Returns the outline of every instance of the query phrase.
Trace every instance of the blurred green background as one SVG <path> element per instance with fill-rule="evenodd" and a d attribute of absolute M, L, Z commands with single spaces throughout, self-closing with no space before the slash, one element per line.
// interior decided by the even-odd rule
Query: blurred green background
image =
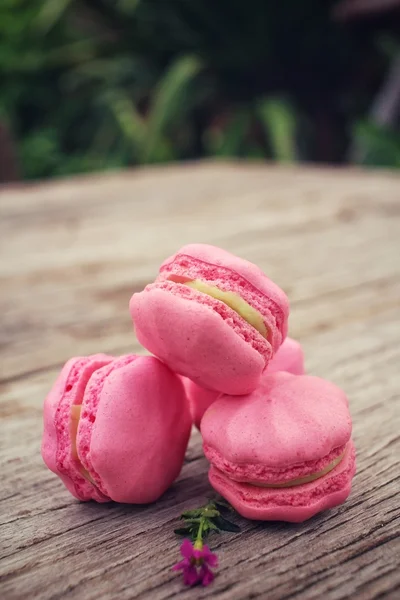
<path fill-rule="evenodd" d="M 285 0 L 281 1 L 253 0 L 1 0 L 0 9 L 0 180 L 42 178 L 150 163 L 209 157 L 237 157 L 272 160 L 348 163 L 400 167 L 399 100 L 400 96 L 399 2 L 371 0 Z"/>

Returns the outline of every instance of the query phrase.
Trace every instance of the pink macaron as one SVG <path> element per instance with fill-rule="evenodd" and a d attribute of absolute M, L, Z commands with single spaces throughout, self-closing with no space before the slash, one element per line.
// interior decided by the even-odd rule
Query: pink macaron
<path fill-rule="evenodd" d="M 273 373 L 279 371 L 285 371 L 296 375 L 300 375 L 304 374 L 304 354 L 300 343 L 291 338 L 287 337 L 275 355 L 271 360 L 267 368 L 267 373 Z M 185 387 L 190 407 L 193 422 L 197 428 L 200 428 L 200 422 L 205 412 L 220 395 L 220 393 L 203 388 L 191 380 L 183 377 L 183 382 Z"/>
<path fill-rule="evenodd" d="M 304 365 L 304 355 L 302 347 L 300 343 L 292 338 L 287 337 L 270 362 L 267 369 L 268 373 L 275 373 L 279 371 L 284 371 L 296 375 L 304 375 L 305 370 Z"/>
<path fill-rule="evenodd" d="M 73 358 L 66 363 L 45 401 L 44 408 L 44 430 L 42 444 L 42 456 L 48 468 L 60 477 L 70 492 L 80 500 L 113 501 L 136 504 L 153 502 L 162 495 L 178 476 L 182 466 L 191 428 L 190 413 L 181 380 L 156 358 L 129 355 L 118 358 L 100 354 L 94 356 Z"/>
<path fill-rule="evenodd" d="M 350 492 L 352 479 L 355 473 L 355 452 L 351 436 L 352 427 L 347 398 L 343 391 L 330 382 L 309 375 L 297 376 L 282 372 L 265 375 L 256 391 L 244 397 L 222 396 L 206 411 L 201 423 L 204 451 L 211 464 L 209 478 L 211 485 L 243 516 L 251 519 L 301 522 L 323 510 L 331 508 L 345 501 Z"/>
<path fill-rule="evenodd" d="M 144 291 L 133 295 L 130 302 L 130 310 L 139 342 L 168 365 L 173 370 L 205 388 L 234 395 L 249 393 L 256 388 L 261 375 L 287 335 L 289 305 L 287 298 L 283 291 L 274 283 L 255 265 L 216 247 L 200 244 L 191 244 L 184 247 L 163 263 L 156 281 L 146 287 Z"/>

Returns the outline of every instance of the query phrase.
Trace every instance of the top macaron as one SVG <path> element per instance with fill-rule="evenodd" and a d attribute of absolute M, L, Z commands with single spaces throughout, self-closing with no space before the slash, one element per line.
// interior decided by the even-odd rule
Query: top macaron
<path fill-rule="evenodd" d="M 233 395 L 250 393 L 256 388 L 263 372 L 286 337 L 288 325 L 289 304 L 285 293 L 254 264 L 213 246 L 201 244 L 190 244 L 182 248 L 162 264 L 157 279 L 141 292 L 133 295 L 130 302 L 130 310 L 139 342 L 176 372 L 189 378 L 205 388 Z"/>

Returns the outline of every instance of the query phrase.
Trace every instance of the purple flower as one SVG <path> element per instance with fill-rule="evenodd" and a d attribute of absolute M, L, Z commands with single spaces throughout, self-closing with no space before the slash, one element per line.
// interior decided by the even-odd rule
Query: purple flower
<path fill-rule="evenodd" d="M 212 553 L 207 545 L 203 545 L 201 542 L 197 542 L 193 545 L 190 540 L 186 539 L 182 542 L 180 550 L 184 559 L 172 567 L 174 571 L 183 570 L 184 584 L 192 587 L 200 582 L 203 586 L 208 586 L 214 579 L 214 574 L 209 567 L 215 567 L 219 564 L 216 554 Z"/>

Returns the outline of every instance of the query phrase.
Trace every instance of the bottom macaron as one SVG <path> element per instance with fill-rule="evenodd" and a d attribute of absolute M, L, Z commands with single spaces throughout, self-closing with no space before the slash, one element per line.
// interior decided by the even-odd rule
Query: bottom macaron
<path fill-rule="evenodd" d="M 76 357 L 66 363 L 44 403 L 44 428 L 42 444 L 42 455 L 47 467 L 59 476 L 69 491 L 79 500 L 113 501 L 138 504 L 153 502 L 159 498 L 178 476 L 182 466 L 191 428 L 191 418 L 183 386 L 178 376 L 156 358 L 130 355 L 117 358 L 99 354 L 87 357 Z"/>
<path fill-rule="evenodd" d="M 243 516 L 251 519 L 302 522 L 323 510 L 331 508 L 345 501 L 350 492 L 352 479 L 355 473 L 355 451 L 351 436 L 352 425 L 346 395 L 332 383 L 312 376 L 295 376 L 288 373 L 264 374 L 257 391 L 241 398 L 223 395 L 206 411 L 201 423 L 204 451 L 211 464 L 209 475 L 210 484 Z"/>

